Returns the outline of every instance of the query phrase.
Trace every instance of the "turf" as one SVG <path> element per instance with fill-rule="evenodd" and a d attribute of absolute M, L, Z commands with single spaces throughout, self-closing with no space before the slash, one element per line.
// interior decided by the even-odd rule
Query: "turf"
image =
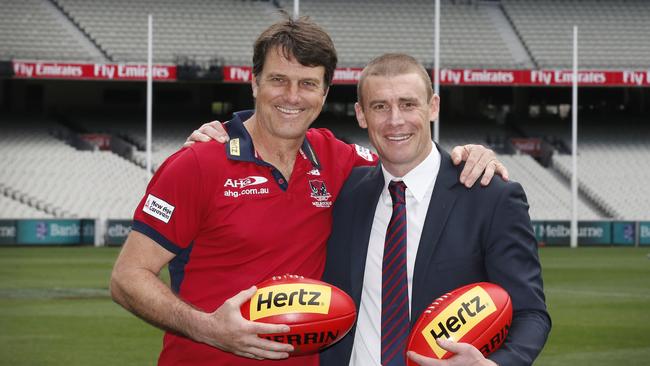
<path fill-rule="evenodd" d="M 0 249 L 0 365 L 85 365 L 154 365 L 160 348 L 162 332 L 141 321 L 112 302 L 108 295 L 108 282 L 112 264 L 118 252 L 116 248 L 11 247 Z M 573 250 L 566 248 L 541 248 L 540 255 L 542 260 L 547 301 L 553 321 L 551 336 L 536 365 L 647 365 L 650 358 L 650 318 L 645 312 L 650 304 L 650 248 L 581 248 Z"/>

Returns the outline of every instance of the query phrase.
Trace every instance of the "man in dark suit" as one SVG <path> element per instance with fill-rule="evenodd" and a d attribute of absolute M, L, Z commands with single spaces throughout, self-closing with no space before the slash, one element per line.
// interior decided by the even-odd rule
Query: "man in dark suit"
<path fill-rule="evenodd" d="M 409 352 L 409 358 L 423 365 L 530 365 L 541 351 L 551 327 L 551 321 L 546 309 L 536 242 L 530 221 L 525 193 L 518 183 L 495 180 L 488 186 L 467 188 L 457 182 L 461 167 L 454 166 L 449 155 L 431 142 L 430 121 L 437 119 L 440 98 L 433 94 L 427 72 L 414 58 L 401 54 L 386 54 L 370 62 L 363 72 L 358 87 L 358 102 L 355 106 L 360 127 L 366 128 L 382 162 L 379 166 L 354 169 L 335 204 L 333 230 L 328 243 L 328 256 L 323 280 L 338 286 L 352 296 L 359 310 L 357 324 L 343 340 L 321 354 L 321 365 L 405 365 L 405 336 L 424 309 L 437 297 L 460 286 L 479 281 L 494 282 L 507 290 L 513 302 L 513 321 L 506 342 L 487 359 L 474 346 L 439 339 L 437 344 L 456 355 L 446 360 L 433 360 Z M 402 303 L 401 314 L 386 316 L 399 307 Z"/>

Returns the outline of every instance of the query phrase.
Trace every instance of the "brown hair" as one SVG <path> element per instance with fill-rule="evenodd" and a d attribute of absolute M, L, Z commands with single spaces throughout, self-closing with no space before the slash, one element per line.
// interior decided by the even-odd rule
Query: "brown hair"
<path fill-rule="evenodd" d="M 424 82 L 427 93 L 427 101 L 430 101 L 433 96 L 433 91 L 431 83 L 431 79 L 425 68 L 413 57 L 409 55 L 401 53 L 386 53 L 370 61 L 362 71 L 357 87 L 357 95 L 359 103 L 363 106 L 362 99 L 362 93 L 363 85 L 367 77 L 374 76 L 380 76 L 389 77 L 412 73 L 418 74 Z"/>
<path fill-rule="evenodd" d="M 333 42 L 327 33 L 319 26 L 306 17 L 295 19 L 287 18 L 272 25 L 263 32 L 255 41 L 253 59 L 253 73 L 257 78 L 262 73 L 266 56 L 268 51 L 277 47 L 287 59 L 293 57 L 302 65 L 312 67 L 321 66 L 325 67 L 324 82 L 327 89 L 332 81 L 337 62 L 337 55 Z"/>

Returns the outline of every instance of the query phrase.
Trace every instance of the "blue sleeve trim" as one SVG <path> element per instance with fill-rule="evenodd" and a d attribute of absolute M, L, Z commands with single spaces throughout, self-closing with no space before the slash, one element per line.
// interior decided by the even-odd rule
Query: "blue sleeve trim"
<path fill-rule="evenodd" d="M 134 220 L 132 227 L 132 229 L 145 235 L 153 240 L 167 250 L 177 255 L 181 253 L 183 249 L 166 238 L 152 227 L 138 220 Z"/>

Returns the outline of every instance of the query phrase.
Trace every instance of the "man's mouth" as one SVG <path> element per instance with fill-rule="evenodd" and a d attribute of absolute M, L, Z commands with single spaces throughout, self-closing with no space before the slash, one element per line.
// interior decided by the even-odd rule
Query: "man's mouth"
<path fill-rule="evenodd" d="M 397 135 L 390 135 L 386 137 L 388 140 L 397 142 L 402 141 L 404 141 L 408 139 L 413 135 L 411 134 L 401 134 Z"/>
<path fill-rule="evenodd" d="M 297 108 L 290 108 L 279 106 L 275 106 L 277 110 L 278 110 L 283 113 L 287 114 L 291 114 L 294 115 L 299 113 L 303 111 L 305 109 Z"/>

